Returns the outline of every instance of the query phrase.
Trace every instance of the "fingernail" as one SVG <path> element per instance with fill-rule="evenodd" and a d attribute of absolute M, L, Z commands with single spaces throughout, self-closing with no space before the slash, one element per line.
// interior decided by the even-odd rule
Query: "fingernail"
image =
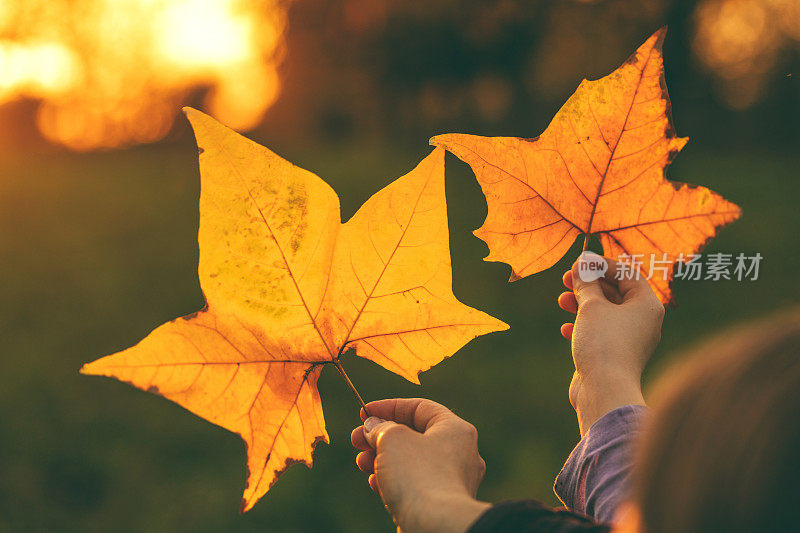
<path fill-rule="evenodd" d="M 369 417 L 364 421 L 364 425 L 366 432 L 369 432 L 384 421 L 383 419 L 376 417 Z"/>

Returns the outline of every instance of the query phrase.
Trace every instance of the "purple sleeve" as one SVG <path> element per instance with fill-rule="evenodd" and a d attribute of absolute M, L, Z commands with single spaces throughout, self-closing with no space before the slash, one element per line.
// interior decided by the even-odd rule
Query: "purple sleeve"
<path fill-rule="evenodd" d="M 648 409 L 644 406 L 636 405 L 628 405 L 611 411 L 596 421 L 571 453 L 555 481 L 554 490 L 557 496 L 568 509 L 591 516 L 602 522 L 611 523 L 616 507 L 625 499 L 629 487 L 632 464 L 632 443 L 637 439 L 641 429 L 642 420 Z"/>

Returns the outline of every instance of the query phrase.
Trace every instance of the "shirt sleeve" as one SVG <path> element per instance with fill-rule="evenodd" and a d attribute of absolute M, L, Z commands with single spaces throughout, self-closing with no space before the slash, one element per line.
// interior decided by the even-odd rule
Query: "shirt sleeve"
<path fill-rule="evenodd" d="M 629 405 L 612 410 L 596 421 L 571 453 L 555 481 L 554 490 L 557 496 L 568 509 L 588 515 L 602 522 L 611 522 L 616 509 L 628 494 L 632 464 L 632 445 L 641 431 L 642 422 L 648 411 L 647 407 L 638 405 Z"/>
<path fill-rule="evenodd" d="M 610 533 L 610 527 L 599 524 L 587 517 L 563 509 L 553 509 L 533 500 L 503 502 L 495 505 L 486 511 L 470 528 L 466 533 L 498 533 L 503 532 L 532 533 Z"/>

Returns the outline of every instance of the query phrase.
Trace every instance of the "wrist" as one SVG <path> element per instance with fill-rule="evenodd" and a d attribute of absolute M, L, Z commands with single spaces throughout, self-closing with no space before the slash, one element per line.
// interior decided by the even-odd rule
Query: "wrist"
<path fill-rule="evenodd" d="M 492 504 L 479 501 L 465 492 L 457 491 L 437 491 L 428 493 L 421 493 L 397 516 L 399 528 L 405 533 L 464 533 Z"/>
<path fill-rule="evenodd" d="M 587 394 L 597 397 L 612 394 L 616 391 L 630 392 L 634 391 L 641 394 L 642 371 L 623 369 L 615 369 L 611 370 L 603 369 L 582 369 L 575 372 L 580 379 L 583 388 Z"/>
<path fill-rule="evenodd" d="M 570 400 L 577 414 L 581 436 L 585 435 L 596 421 L 604 415 L 617 408 L 627 405 L 645 405 L 641 387 L 641 375 L 633 373 L 629 374 L 601 375 L 595 374 L 586 376 L 576 372 L 570 387 Z"/>

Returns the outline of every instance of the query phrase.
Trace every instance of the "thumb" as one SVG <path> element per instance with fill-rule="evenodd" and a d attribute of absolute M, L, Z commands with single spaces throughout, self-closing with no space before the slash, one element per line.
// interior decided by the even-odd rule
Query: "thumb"
<path fill-rule="evenodd" d="M 591 251 L 584 251 L 575 262 L 572 268 L 573 291 L 576 297 L 577 303 L 579 308 L 588 301 L 592 300 L 596 300 L 607 301 L 599 281 L 603 277 L 608 267 L 608 263 L 605 258 Z"/>
<path fill-rule="evenodd" d="M 384 438 L 380 438 L 383 434 L 385 436 L 388 430 L 395 427 L 399 428 L 401 425 L 391 421 L 387 421 L 378 417 L 373 416 L 366 419 L 363 424 L 364 426 L 364 435 L 367 442 L 371 447 L 377 450 L 379 438 L 383 442 Z"/>

